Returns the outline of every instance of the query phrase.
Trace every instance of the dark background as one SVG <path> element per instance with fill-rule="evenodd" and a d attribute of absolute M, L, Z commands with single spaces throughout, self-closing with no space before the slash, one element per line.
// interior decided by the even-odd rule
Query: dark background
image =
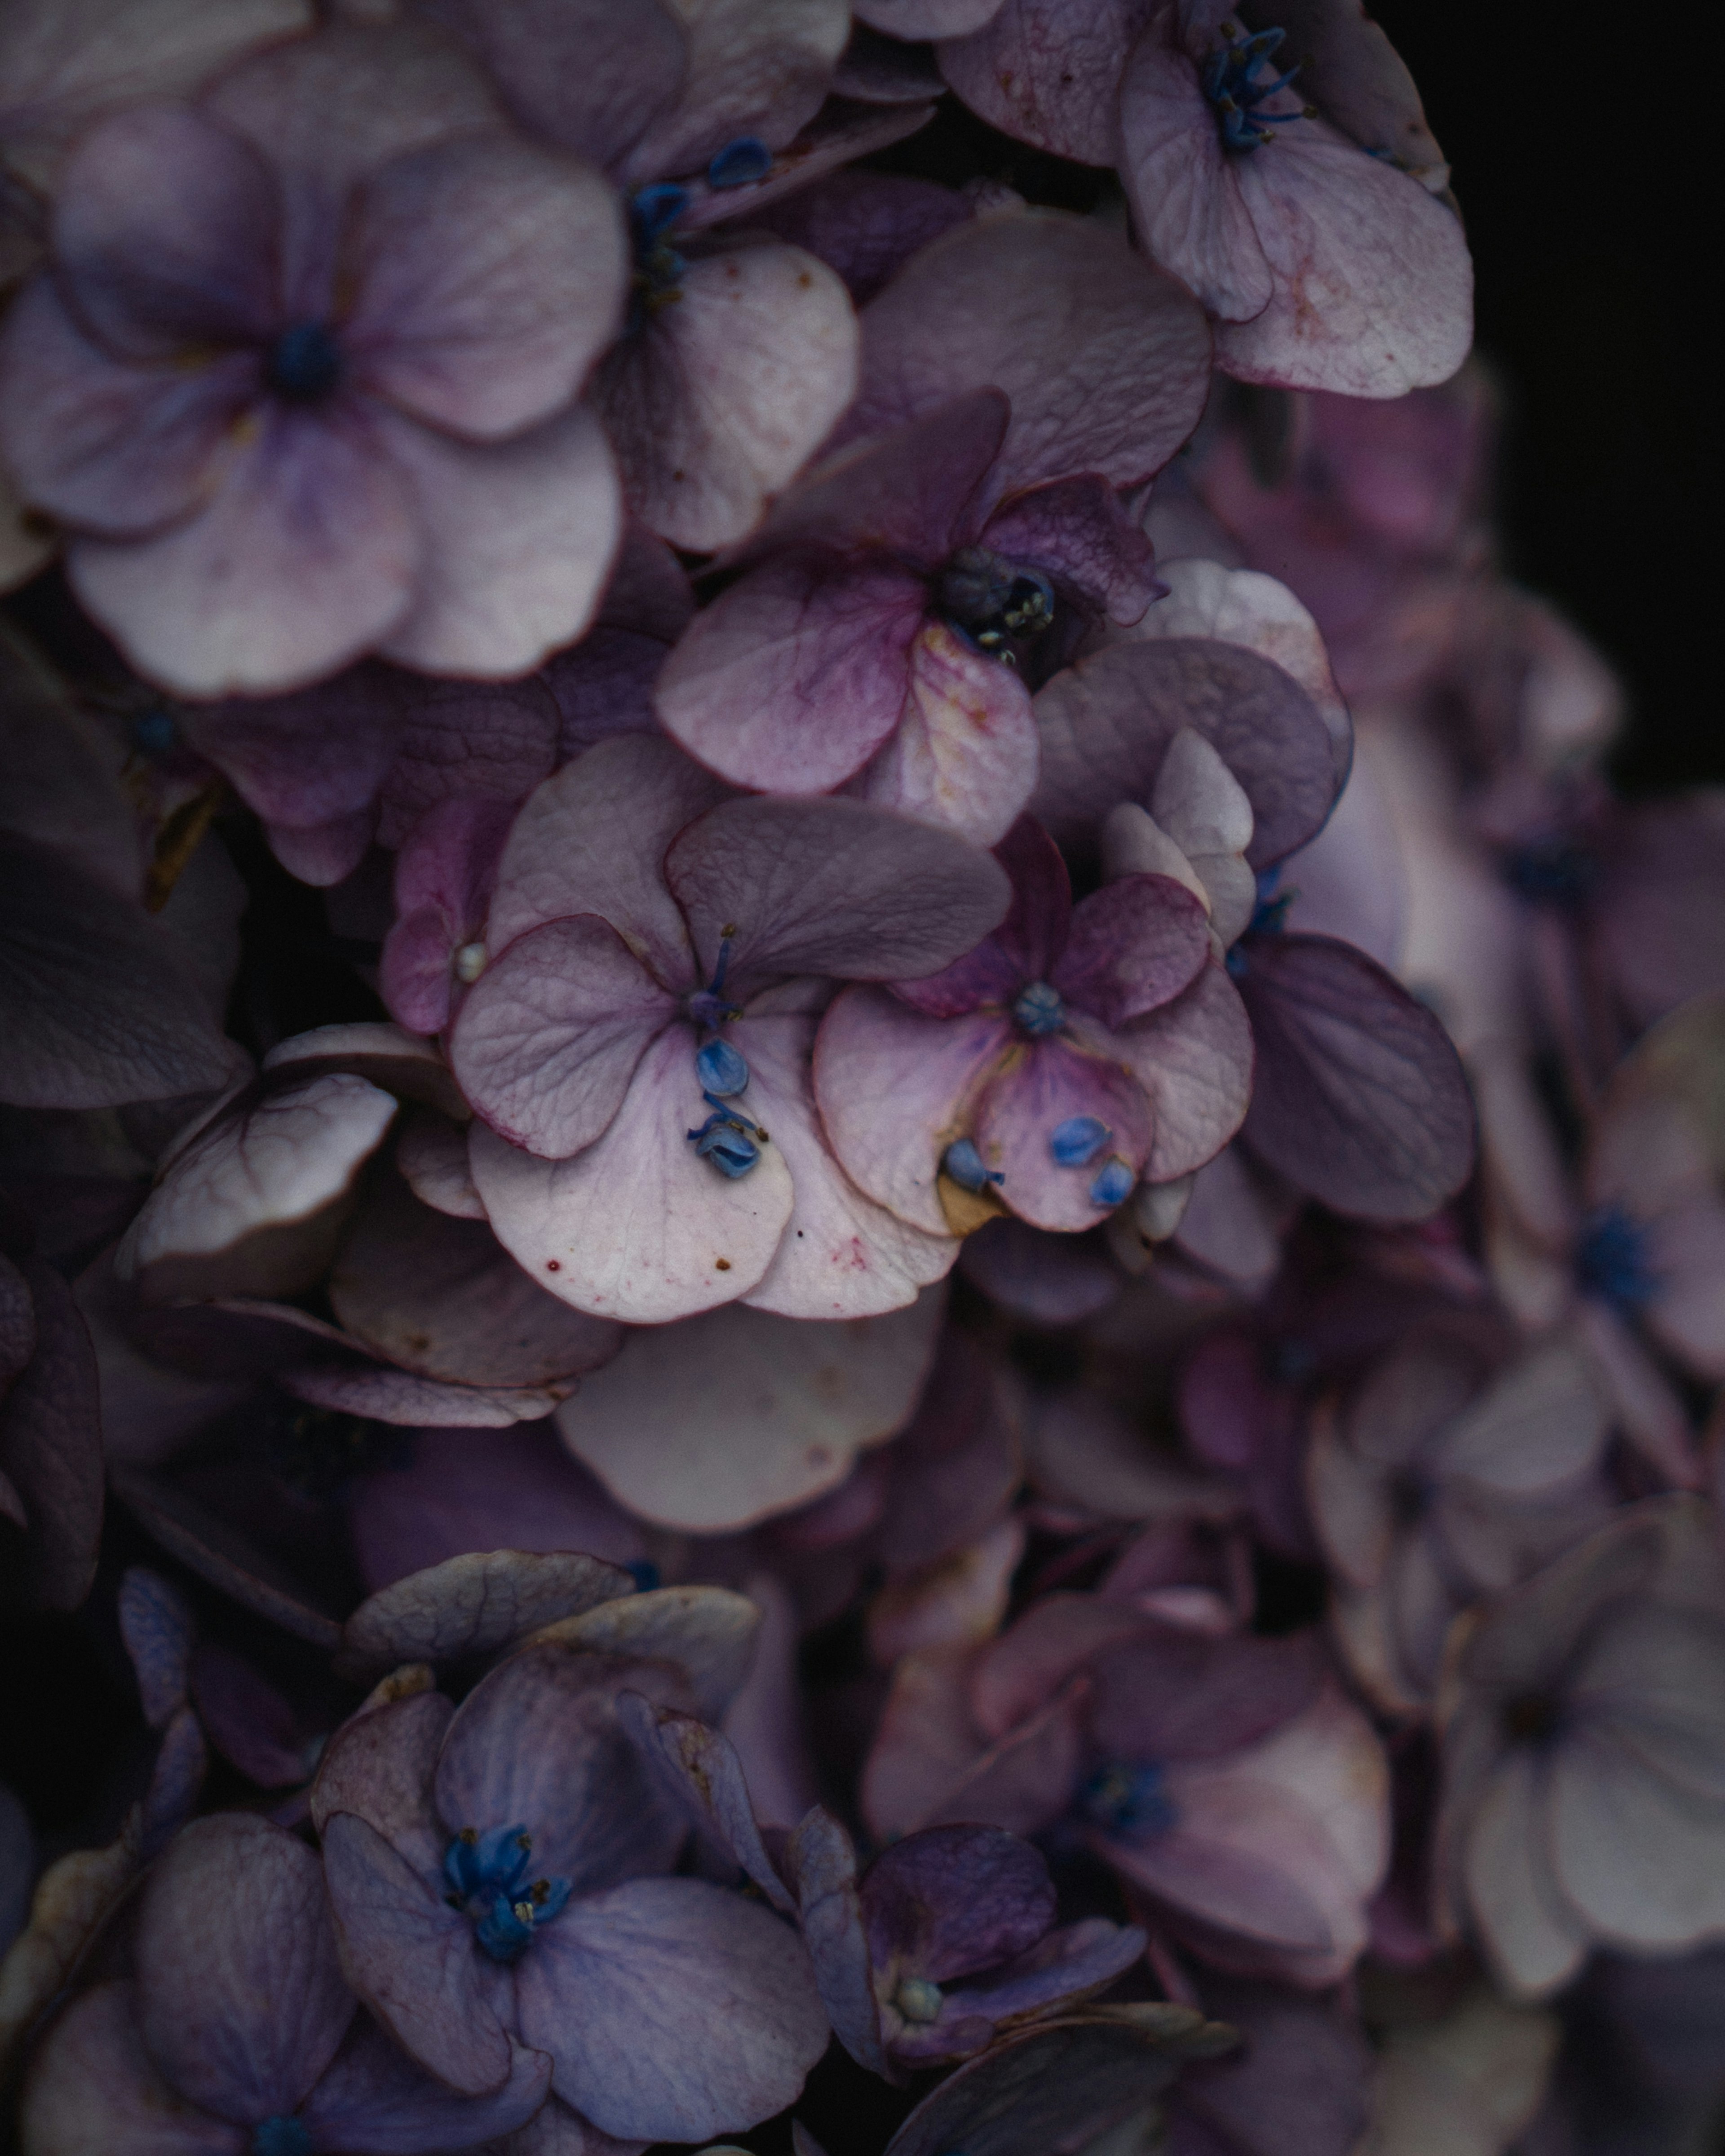
<path fill-rule="evenodd" d="M 1702 357 L 1706 291 L 1719 262 L 1717 128 L 1690 116 L 1676 56 L 1691 26 L 1649 7 L 1592 18 L 1529 0 L 1384 0 L 1373 11 L 1415 75 L 1431 124 L 1450 162 L 1476 264 L 1478 348 L 1495 364 L 1508 397 L 1502 511 L 1511 572 L 1560 604 L 1619 667 L 1631 696 L 1632 725 L 1616 766 L 1625 786 L 1638 792 L 1692 779 L 1725 780 L 1725 728 L 1716 676 L 1702 667 L 1706 624 L 1718 613 L 1718 556 L 1711 506 L 1717 436 Z"/>

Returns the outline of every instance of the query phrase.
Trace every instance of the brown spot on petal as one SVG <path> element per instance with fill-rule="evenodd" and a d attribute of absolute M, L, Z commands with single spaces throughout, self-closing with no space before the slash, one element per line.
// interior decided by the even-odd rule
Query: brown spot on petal
<path fill-rule="evenodd" d="M 561 1270 L 561 1265 L 559 1260 L 553 1259 L 547 1261 L 547 1270 L 556 1273 Z"/>
<path fill-rule="evenodd" d="M 715 1270 L 720 1271 L 727 1271 L 732 1269 L 731 1261 L 727 1259 L 720 1256 L 714 1260 Z"/>

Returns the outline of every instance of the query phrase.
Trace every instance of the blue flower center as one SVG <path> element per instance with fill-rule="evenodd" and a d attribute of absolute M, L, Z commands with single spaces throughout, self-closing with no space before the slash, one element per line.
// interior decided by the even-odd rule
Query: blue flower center
<path fill-rule="evenodd" d="M 670 232 L 691 202 L 687 188 L 669 181 L 643 187 L 629 198 L 627 208 L 632 259 L 632 300 L 628 330 L 638 329 L 665 307 L 680 300 L 686 263 L 672 243 Z"/>
<path fill-rule="evenodd" d="M 1084 1817 L 1111 1835 L 1127 1841 L 1152 1840 L 1177 1825 L 1179 1812 L 1165 1791 L 1163 1769 L 1157 1763 L 1118 1760 L 1106 1763 L 1088 1779 L 1079 1794 L 1078 1808 Z"/>
<path fill-rule="evenodd" d="M 1054 624 L 1056 596 L 1048 578 L 1034 569 L 1014 564 L 983 547 L 960 549 L 940 573 L 936 603 L 942 617 L 979 649 L 1010 666 L 1019 664 L 1019 646 L 1033 641 Z"/>
<path fill-rule="evenodd" d="M 1527 844 L 1510 853 L 1502 863 L 1502 875 L 1516 894 L 1530 903 L 1567 908 L 1579 906 L 1592 896 L 1599 875 L 1598 860 L 1587 849 L 1567 839 Z"/>
<path fill-rule="evenodd" d="M 1034 982 L 1023 989 L 1012 1005 L 1012 1016 L 1020 1029 L 1033 1038 L 1043 1038 L 1055 1033 L 1064 1024 L 1065 1017 L 1063 1002 L 1056 991 L 1045 982 Z"/>
<path fill-rule="evenodd" d="M 331 330 L 321 322 L 308 321 L 290 326 L 279 335 L 266 357 L 264 369 L 265 385 L 273 395 L 290 404 L 310 405 L 326 400 L 338 387 L 343 371 L 342 355 Z"/>
<path fill-rule="evenodd" d="M 716 190 L 724 190 L 749 184 L 765 177 L 773 166 L 773 153 L 760 138 L 747 136 L 736 138 L 719 151 L 710 162 L 706 176 L 709 186 Z"/>
<path fill-rule="evenodd" d="M 1576 1274 L 1583 1288 L 1625 1310 L 1633 1311 L 1653 1299 L 1660 1283 L 1651 1265 L 1645 1230 L 1620 1208 L 1612 1204 L 1595 1210 L 1584 1222 L 1575 1255 Z"/>
<path fill-rule="evenodd" d="M 1288 88 L 1299 71 L 1297 65 L 1267 80 L 1264 73 L 1286 35 L 1283 28 L 1269 28 L 1247 38 L 1232 22 L 1221 24 L 1224 47 L 1207 54 L 1199 68 L 1202 92 L 1215 109 L 1223 147 L 1235 153 L 1248 153 L 1273 141 L 1273 126 L 1316 115 L 1312 106 L 1271 114 L 1261 109 L 1267 100 Z"/>
<path fill-rule="evenodd" d="M 312 2156 L 314 2144 L 306 2127 L 295 2117 L 276 2114 L 260 2122 L 254 2129 L 249 2145 L 249 2156 Z"/>
<path fill-rule="evenodd" d="M 533 1876 L 531 1837 L 522 1825 L 516 1825 L 481 1833 L 465 1828 L 449 1845 L 444 1865 L 449 1906 L 463 1910 L 472 1923 L 477 1944 L 495 1961 L 508 1964 L 518 1960 L 530 1945 L 536 1928 L 559 1915 L 569 1897 L 572 1882 L 560 1876 Z"/>

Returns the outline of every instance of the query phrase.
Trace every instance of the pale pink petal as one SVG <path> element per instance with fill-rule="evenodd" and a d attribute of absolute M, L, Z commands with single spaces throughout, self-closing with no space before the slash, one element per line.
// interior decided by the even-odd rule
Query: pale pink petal
<path fill-rule="evenodd" d="M 1154 1117 L 1153 1139 L 1144 1172 L 1150 1183 L 1167 1183 L 1206 1166 L 1242 1127 L 1251 1096 L 1255 1056 L 1251 1026 L 1238 991 L 1220 964 L 1209 963 L 1190 987 L 1168 1004 L 1110 1034 L 1111 1051 L 1129 1067 L 1150 1101 Z"/>
<path fill-rule="evenodd" d="M 1004 837 L 1027 805 L 1036 783 L 1040 746 L 1029 697 L 1016 672 L 975 649 L 939 619 L 926 619 L 911 648 L 907 696 L 896 730 L 857 778 L 854 788 L 861 797 L 923 821 L 951 829 L 980 844 L 991 847 Z"/>
<path fill-rule="evenodd" d="M 988 548 L 1015 563 L 1034 566 L 1076 588 L 1082 598 L 1115 624 L 1135 624 L 1165 588 L 1153 572 L 1153 548 L 1142 526 L 1128 514 L 1118 494 L 1096 474 L 1049 480 L 1009 496 L 990 517 L 983 536 Z"/>
<path fill-rule="evenodd" d="M 822 106 L 850 27 L 846 0 L 700 0 L 677 10 L 689 36 L 688 69 L 680 95 L 673 110 L 655 123 L 631 152 L 628 170 L 631 177 L 697 170 L 741 134 L 752 135 L 776 150 L 788 145 Z"/>
<path fill-rule="evenodd" d="M 1094 1015 L 1113 1031 L 1168 1004 L 1192 985 L 1209 959 L 1207 926 L 1201 903 L 1180 886 L 1163 875 L 1133 875 L 1115 880 L 1083 901 L 1073 911 L 1066 946 L 1047 978 L 1066 1001 Z"/>
<path fill-rule="evenodd" d="M 624 337 L 600 371 L 593 398 L 615 444 L 629 506 L 648 526 L 680 548 L 711 552 L 743 537 L 758 521 L 767 497 L 783 486 L 824 440 L 855 391 L 858 332 L 849 296 L 836 274 L 802 249 L 752 243 L 689 262 L 680 280 L 680 298 Z"/>
<path fill-rule="evenodd" d="M 1155 9 L 1152 0 L 1007 0 L 973 35 L 942 44 L 938 55 L 942 74 L 963 101 L 992 126 L 1040 148 L 1089 164 L 1111 166 L 1118 157 L 1117 105 L 1121 70 L 1134 38 Z"/>
<path fill-rule="evenodd" d="M 429 672 L 466 677 L 521 674 L 580 634 L 592 619 L 619 537 L 621 506 L 616 473 L 602 430 L 585 407 L 576 406 L 503 443 L 471 444 L 391 413 L 379 421 L 402 484 L 409 490 L 421 548 L 411 611 L 377 639 L 385 655 Z"/>
<path fill-rule="evenodd" d="M 1460 1828 L 1462 1836 L 1461 1861 L 1468 1902 L 1489 1963 L 1512 1995 L 1541 1995 L 1554 1991 L 1579 1969 L 1589 1944 L 1586 1922 L 1565 1899 L 1553 1874 L 1548 1851 L 1549 1799 L 1547 1763 L 1524 1748 L 1502 1758 Z"/>
<path fill-rule="evenodd" d="M 1584 1727 L 1562 1746 L 1549 1768 L 1549 1844 L 1555 1876 L 1568 1902 L 1596 1933 L 1619 1946 L 1670 1952 L 1717 1934 L 1725 1922 L 1725 1871 L 1718 1856 L 1725 1826 L 1717 1797 L 1702 1797 L 1666 1779 L 1610 1727 Z"/>
<path fill-rule="evenodd" d="M 768 1270 L 793 1204 L 789 1164 L 769 1142 L 748 1174 L 732 1181 L 700 1157 L 684 1133 L 705 1119 L 689 1029 L 675 1025 L 661 1034 L 638 1065 L 628 1092 L 602 1138 L 571 1159 L 548 1163 L 508 1145 L 481 1124 L 474 1129 L 471 1158 L 475 1181 L 497 1238 L 531 1276 L 575 1307 L 634 1324 L 656 1324 L 730 1302 L 757 1285 Z"/>
<path fill-rule="evenodd" d="M 933 1235 L 950 1233 L 937 1185 L 946 1146 L 965 1133 L 968 1105 L 980 1080 L 1009 1045 L 1010 1022 L 987 1011 L 955 1020 L 927 1017 L 881 989 L 859 986 L 842 993 L 824 1019 L 814 1050 L 814 1087 L 824 1128 L 842 1165 L 863 1191 L 903 1219 Z"/>
<path fill-rule="evenodd" d="M 1082 1052 L 1061 1039 L 1029 1043 L 984 1082 L 968 1112 L 969 1131 L 986 1168 L 1004 1173 L 999 1195 L 1019 1217 L 1045 1229 L 1080 1233 L 1095 1225 L 1111 1207 L 1092 1198 L 1091 1187 L 1103 1165 L 1117 1157 L 1136 1178 L 1150 1149 L 1153 1127 L 1150 1105 L 1132 1075 L 1106 1054 L 1106 1037 L 1098 1032 L 1096 1052 Z M 1081 1166 L 1063 1166 L 1055 1159 L 1050 1142 L 1055 1128 L 1080 1116 L 1100 1122 L 1108 1133 L 1093 1160 Z"/>

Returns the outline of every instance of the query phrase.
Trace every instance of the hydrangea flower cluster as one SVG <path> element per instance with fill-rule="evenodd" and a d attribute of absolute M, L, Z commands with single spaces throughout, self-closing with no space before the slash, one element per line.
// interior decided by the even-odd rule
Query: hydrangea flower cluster
<path fill-rule="evenodd" d="M 1448 172 L 1404 64 L 1348 0 L 6 0 L 0 41 L 0 1578 L 9 1656 L 73 1670 L 89 1743 L 0 1794 L 0 2092 L 21 2156 L 638 2156 L 656 2146 L 845 2156 L 1612 2156 L 1712 2146 L 1725 2107 L 1725 825 L 1714 793 L 1626 803 L 1604 776 L 1622 699 L 1579 633 L 1502 572 L 1488 511 L 1495 392 L 1471 346 L 1471 265 Z M 7 1756 L 60 1758 L 46 1721 Z"/>

